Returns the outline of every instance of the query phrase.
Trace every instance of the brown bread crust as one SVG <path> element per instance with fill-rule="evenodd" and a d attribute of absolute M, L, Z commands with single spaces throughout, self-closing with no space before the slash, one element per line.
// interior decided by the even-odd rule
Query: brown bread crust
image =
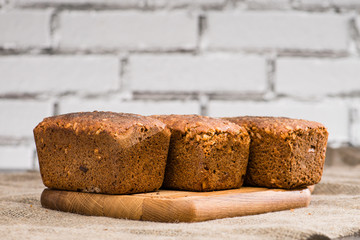
<path fill-rule="evenodd" d="M 279 117 L 256 117 L 247 116 L 243 117 L 224 118 L 246 128 L 249 133 L 251 138 L 249 163 L 245 182 L 247 185 L 278 188 L 292 189 L 312 185 L 318 183 L 321 179 L 325 158 L 328 134 L 327 129 L 321 124 L 316 122 L 304 120 Z"/>
<path fill-rule="evenodd" d="M 209 191 L 236 188 L 242 187 L 245 175 L 248 159 L 250 137 L 245 129 L 228 121 L 224 120 L 195 115 L 158 115 L 153 117 L 159 119 L 165 123 L 171 131 L 171 137 L 170 146 L 164 181 L 163 188 L 196 191 Z"/>
<path fill-rule="evenodd" d="M 132 114 L 105 112 L 84 112 L 61 115 L 44 119 L 34 130 L 35 139 L 39 161 L 41 176 L 46 187 L 65 190 L 116 194 L 124 194 L 153 191 L 158 189 L 163 181 L 170 136 L 170 132 L 162 122 L 148 117 Z"/>

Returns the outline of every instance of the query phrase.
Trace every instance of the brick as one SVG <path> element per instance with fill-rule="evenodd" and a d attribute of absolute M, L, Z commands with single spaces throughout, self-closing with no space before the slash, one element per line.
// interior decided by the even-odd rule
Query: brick
<path fill-rule="evenodd" d="M 271 9 L 282 10 L 289 9 L 291 8 L 290 1 L 288 0 L 248 0 L 244 3 L 246 4 L 248 9 L 255 10 L 267 10 Z"/>
<path fill-rule="evenodd" d="M 33 128 L 46 117 L 51 116 L 53 112 L 53 106 L 52 102 L 48 102 L 28 100 L 0 100 L 0 112 L 5 113 L 3 117 L 0 118 L 0 136 L 4 137 L 24 138 L 22 137 L 33 138 Z"/>
<path fill-rule="evenodd" d="M 48 10 L 13 10 L 15 11 L 3 12 L 0 13 L 0 46 L 7 48 L 17 48 L 40 47 L 48 47 L 50 44 L 50 18 L 51 12 Z"/>
<path fill-rule="evenodd" d="M 0 89 L 0 94 L 19 93 L 34 93 L 51 92 L 58 93 L 79 91 L 77 92 L 93 93 L 106 92 L 111 90 L 115 90 L 119 88 L 119 61 L 117 57 L 107 56 L 6 56 L 0 58 L 0 79 L 7 82 Z"/>
<path fill-rule="evenodd" d="M 191 8 L 198 7 L 208 9 L 221 8 L 226 4 L 226 0 L 177 0 L 175 1 L 161 0 L 101 0 L 13 0 L 13 4 L 18 7 L 51 7 L 68 6 L 76 8 L 77 7 L 81 8 L 82 7 L 101 9 L 115 8 L 116 9 L 126 9 L 137 8 L 142 9 L 147 8 L 154 9 L 161 8 L 159 9 L 166 8 L 166 9 Z"/>
<path fill-rule="evenodd" d="M 129 76 L 132 90 L 142 92 L 154 91 L 157 92 L 250 92 L 264 92 L 266 88 L 266 63 L 264 58 L 232 55 L 215 55 L 201 56 L 179 55 L 164 56 L 154 55 L 141 55 L 130 57 Z"/>
<path fill-rule="evenodd" d="M 330 0 L 298 0 L 293 2 L 293 7 L 296 9 L 315 11 L 324 10 L 330 8 L 331 6 Z"/>
<path fill-rule="evenodd" d="M 208 32 L 208 48 L 213 49 L 273 49 L 319 51 L 346 51 L 348 44 L 348 36 L 347 25 L 348 17 L 329 14 L 288 13 L 274 12 L 247 13 L 243 12 L 225 13 L 213 13 L 208 14 L 209 29 Z"/>
<path fill-rule="evenodd" d="M 0 170 L 29 170 L 33 168 L 33 158 L 34 150 L 32 147 L 24 146 L 0 146 Z"/>
<path fill-rule="evenodd" d="M 228 1 L 224 0 L 178 0 L 174 1 L 162 0 L 148 0 L 146 5 L 150 8 L 165 8 L 169 9 L 176 8 L 192 8 L 211 9 L 220 9 L 224 7 Z"/>
<path fill-rule="evenodd" d="M 331 0 L 331 2 L 332 6 L 337 8 L 344 9 L 348 9 L 352 10 L 355 9 L 359 9 L 360 7 L 360 2 L 357 0 Z"/>
<path fill-rule="evenodd" d="M 131 8 L 141 8 L 145 6 L 146 0 L 105 0 L 107 1 L 101 0 L 13 0 L 14 6 L 19 7 L 57 7 L 62 6 L 77 7 L 82 8 L 80 7 L 103 8 L 126 8 L 124 9 Z"/>
<path fill-rule="evenodd" d="M 276 92 L 287 95 L 306 96 L 310 96 L 314 97 L 327 95 L 342 94 L 347 94 L 360 91 L 360 86 L 359 82 L 360 76 L 360 59 L 314 59 L 308 58 L 304 59 L 296 58 L 282 58 L 277 61 L 276 86 Z"/>
<path fill-rule="evenodd" d="M 60 102 L 59 107 L 60 113 L 65 113 L 83 111 L 92 111 L 96 110 L 101 111 L 106 111 L 123 112 L 139 114 L 143 115 L 162 114 L 200 114 L 200 104 L 196 101 L 140 101 L 122 102 L 114 100 L 104 100 L 96 99 L 98 100 L 75 99 L 68 99 Z"/>
<path fill-rule="evenodd" d="M 195 47 L 197 38 L 197 20 L 195 16 L 192 17 L 180 12 L 158 12 L 154 13 L 146 12 L 135 12 L 131 11 L 127 12 L 110 11 L 94 12 L 91 13 L 87 12 L 71 11 L 73 12 L 64 12 L 60 17 L 60 27 L 59 32 L 60 36 L 60 47 L 67 49 L 125 49 L 135 49 L 140 50 L 147 49 L 191 49 Z"/>
<path fill-rule="evenodd" d="M 321 11 L 327 10 L 331 8 L 334 8 L 342 10 L 350 10 L 359 9 L 360 7 L 360 2 L 357 0 L 298 0 L 294 5 L 295 8 L 304 10 Z"/>
<path fill-rule="evenodd" d="M 345 143 L 349 141 L 349 107 L 343 102 L 339 101 L 317 102 L 298 102 L 287 100 L 282 101 L 268 102 L 229 101 L 210 101 L 208 111 L 209 115 L 214 117 L 233 116 L 253 115 L 258 116 L 280 116 L 317 121 L 324 124 L 328 129 L 330 134 L 329 137 L 329 141 L 333 143 Z"/>

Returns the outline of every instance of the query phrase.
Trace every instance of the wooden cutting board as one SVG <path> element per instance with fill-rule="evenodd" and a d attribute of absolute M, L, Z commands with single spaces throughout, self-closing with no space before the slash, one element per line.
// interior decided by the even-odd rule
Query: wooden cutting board
<path fill-rule="evenodd" d="M 127 195 L 109 195 L 101 194 L 64 191 L 45 189 L 41 196 L 41 203 L 43 207 L 56 210 L 94 216 L 103 216 L 136 220 L 154 221 L 161 222 L 195 222 L 230 217 L 243 216 L 297 208 L 309 206 L 311 195 L 309 188 L 298 190 L 287 190 L 259 188 L 244 187 L 239 189 L 209 192 L 197 192 L 179 191 L 161 190 L 157 192 Z"/>

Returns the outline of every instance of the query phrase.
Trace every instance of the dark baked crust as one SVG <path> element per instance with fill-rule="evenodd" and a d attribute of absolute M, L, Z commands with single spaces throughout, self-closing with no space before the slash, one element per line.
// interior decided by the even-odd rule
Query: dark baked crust
<path fill-rule="evenodd" d="M 159 115 L 151 117 L 159 119 L 165 123 L 171 131 L 171 138 L 163 188 L 197 191 L 207 191 L 237 188 L 242 186 L 245 176 L 248 159 L 250 137 L 244 128 L 225 120 L 217 119 L 195 115 Z"/>
<path fill-rule="evenodd" d="M 170 137 L 170 132 L 162 122 L 148 117 L 132 114 L 105 112 L 84 112 L 61 115 L 44 119 L 34 130 L 35 140 L 38 154 L 41 176 L 46 187 L 58 189 L 113 194 L 124 194 L 153 191 L 158 189 L 161 185 L 163 180 Z"/>
<path fill-rule="evenodd" d="M 328 135 L 327 129 L 321 124 L 316 122 L 304 120 L 279 117 L 253 117 L 248 116 L 244 117 L 224 118 L 246 128 L 251 137 L 250 152 L 247 174 L 245 181 L 247 185 L 290 189 L 312 185 L 318 183 L 321 179 L 325 159 L 325 155 Z"/>

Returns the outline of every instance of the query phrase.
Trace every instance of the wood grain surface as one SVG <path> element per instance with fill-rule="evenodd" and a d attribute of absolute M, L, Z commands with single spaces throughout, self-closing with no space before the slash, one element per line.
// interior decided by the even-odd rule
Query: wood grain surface
<path fill-rule="evenodd" d="M 110 195 L 64 191 L 45 189 L 41 196 L 41 203 L 43 207 L 56 210 L 94 216 L 103 216 L 136 220 L 154 221 L 163 222 L 195 222 L 230 217 L 242 216 L 305 207 L 309 205 L 311 196 L 310 190 L 308 188 L 297 190 L 286 190 L 244 187 L 239 189 L 209 192 L 195 192 L 179 191 L 161 190 L 157 192 L 128 195 Z"/>

